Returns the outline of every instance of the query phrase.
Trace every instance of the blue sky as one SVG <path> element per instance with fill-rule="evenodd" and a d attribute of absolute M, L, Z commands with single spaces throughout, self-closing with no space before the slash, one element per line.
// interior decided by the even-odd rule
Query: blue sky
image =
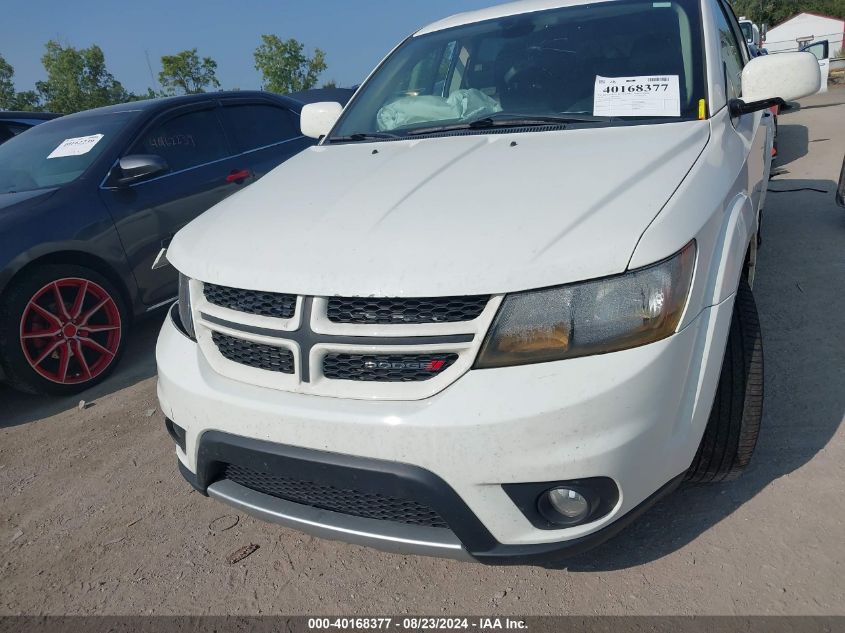
<path fill-rule="evenodd" d="M 416 29 L 436 19 L 462 11 L 498 4 L 504 0 L 245 0 L 239 2 L 212 0 L 146 0 L 142 2 L 119 0 L 40 0 L 19 11 L 5 11 L 0 22 L 0 53 L 15 69 L 15 82 L 18 90 L 30 89 L 45 75 L 40 62 L 46 40 L 51 38 L 76 47 L 86 47 L 94 43 L 104 49 L 108 70 L 130 90 L 143 93 L 153 83 L 146 59 L 148 52 L 156 78 L 162 55 L 197 46 L 200 55 L 210 56 L 218 62 L 218 76 L 223 88 L 258 88 L 260 79 L 254 68 L 252 53 L 264 33 L 274 33 L 283 38 L 295 37 L 309 48 L 320 47 L 327 53 L 328 69 L 322 80 L 334 79 L 341 85 L 358 84 L 391 47 Z"/>

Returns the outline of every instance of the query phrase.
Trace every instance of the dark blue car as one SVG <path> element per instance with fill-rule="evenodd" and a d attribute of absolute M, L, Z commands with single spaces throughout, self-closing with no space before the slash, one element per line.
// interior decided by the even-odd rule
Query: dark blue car
<path fill-rule="evenodd" d="M 60 115 L 51 113 L 39 112 L 0 111 L 0 144 L 35 126 L 47 121 L 52 120 L 59 117 Z"/>
<path fill-rule="evenodd" d="M 133 319 L 172 301 L 178 293 L 177 273 L 159 255 L 177 230 L 219 201 L 245 187 L 312 143 L 301 135 L 299 124 L 300 101 L 261 92 L 232 92 L 143 101 L 82 112 L 43 123 L 0 145 L 0 374 L 13 388 L 36 393 L 67 394 L 83 390 L 106 377 L 119 359 Z"/>

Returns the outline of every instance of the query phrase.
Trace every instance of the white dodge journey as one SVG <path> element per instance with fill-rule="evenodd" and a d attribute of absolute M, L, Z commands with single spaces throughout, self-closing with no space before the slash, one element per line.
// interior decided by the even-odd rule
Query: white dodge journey
<path fill-rule="evenodd" d="M 737 19 L 725 0 L 525 0 L 438 21 L 406 38 L 372 73 L 345 109 L 334 103 L 311 104 L 301 112 L 302 131 L 321 141 L 182 229 L 170 246 L 167 260 L 181 272 L 180 294 L 158 341 L 159 396 L 183 475 L 197 490 L 246 512 L 314 534 L 396 551 L 492 562 L 540 562 L 577 553 L 612 536 L 685 479 L 700 482 L 733 479 L 750 463 L 762 416 L 763 357 L 753 294 L 760 222 L 771 162 L 772 128 L 767 108 L 819 90 L 818 64 L 810 53 L 786 53 L 750 59 Z"/>

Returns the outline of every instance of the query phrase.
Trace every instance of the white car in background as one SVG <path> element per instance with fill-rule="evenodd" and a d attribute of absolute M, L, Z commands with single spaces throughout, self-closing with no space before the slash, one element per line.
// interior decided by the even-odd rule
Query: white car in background
<path fill-rule="evenodd" d="M 527 0 L 448 18 L 415 32 L 385 59 L 342 111 L 338 104 L 311 104 L 302 111 L 302 131 L 322 141 L 197 219 L 174 238 L 167 257 L 182 274 L 180 298 L 158 341 L 159 396 L 184 477 L 198 490 L 244 511 L 312 533 L 398 551 L 484 561 L 544 562 L 603 542 L 686 479 L 701 482 L 731 480 L 749 464 L 762 417 L 763 357 L 752 287 L 756 271 L 757 232 L 769 174 L 772 134 L 762 115 L 769 106 L 817 91 L 819 78 L 816 60 L 804 52 L 749 58 L 737 20 L 724 0 Z"/>
<path fill-rule="evenodd" d="M 829 40 L 820 40 L 804 45 L 800 51 L 812 53 L 818 61 L 821 79 L 819 93 L 823 93 L 827 92 L 830 69 L 830 45 Z"/>

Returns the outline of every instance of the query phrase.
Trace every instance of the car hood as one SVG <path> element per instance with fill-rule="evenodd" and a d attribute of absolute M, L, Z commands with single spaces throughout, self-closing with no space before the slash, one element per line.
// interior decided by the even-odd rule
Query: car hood
<path fill-rule="evenodd" d="M 243 191 L 217 205 L 177 234 L 167 256 L 177 269 L 193 278 L 239 288 L 323 296 L 441 296 L 514 292 L 624 272 L 639 239 L 685 177 L 709 140 L 708 122 L 675 123 L 512 134 L 467 135 L 403 141 L 320 146 L 307 149 Z"/>
<path fill-rule="evenodd" d="M 40 189 L 32 191 L 17 192 L 11 193 L 0 193 L 0 212 L 16 207 L 32 207 L 42 202 L 52 195 L 58 188 L 51 188 L 49 189 Z"/>

